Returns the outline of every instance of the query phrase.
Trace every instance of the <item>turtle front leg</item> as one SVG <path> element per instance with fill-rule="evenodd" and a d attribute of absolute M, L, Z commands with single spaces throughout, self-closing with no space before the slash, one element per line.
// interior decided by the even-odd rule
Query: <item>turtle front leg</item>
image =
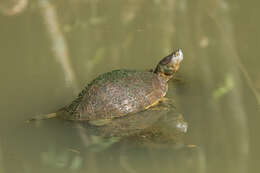
<path fill-rule="evenodd" d="M 160 100 L 160 102 L 165 103 L 170 102 L 168 101 L 171 100 L 166 97 L 162 97 Z"/>
<path fill-rule="evenodd" d="M 154 111 L 164 110 L 168 110 L 172 108 L 175 108 L 174 103 L 174 101 L 165 97 L 162 97 L 156 104 L 152 104 L 154 105 L 148 109 Z"/>
<path fill-rule="evenodd" d="M 172 108 L 176 108 L 175 104 L 176 106 L 176 104 L 174 100 L 173 99 L 165 98 L 167 97 L 162 97 L 159 102 L 162 104 L 167 105 L 167 106 Z"/>

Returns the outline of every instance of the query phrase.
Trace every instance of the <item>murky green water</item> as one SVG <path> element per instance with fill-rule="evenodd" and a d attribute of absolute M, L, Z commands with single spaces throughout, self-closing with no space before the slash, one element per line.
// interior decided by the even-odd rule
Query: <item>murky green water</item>
<path fill-rule="evenodd" d="M 259 44 L 259 1 L 219 1 L 153 0 L 110 1 L 100 0 L 71 0 L 65 2 L 61 0 L 52 1 L 42 0 L 32 1 L 22 0 L 0 1 L 0 74 L 1 78 L 0 93 L 0 173 L 59 172 L 124 172 L 128 173 L 151 172 L 196 172 L 205 173 L 224 172 L 231 173 L 259 172 L 259 119 L 260 89 L 258 48 Z M 50 120 L 27 124 L 26 120 L 35 115 L 50 113 L 71 102 L 85 85 L 101 73 L 121 68 L 148 70 L 155 67 L 158 61 L 175 48 L 183 48 L 184 60 L 176 76 L 181 82 L 170 82 L 168 97 L 174 100 L 178 111 L 189 125 L 188 131 L 179 144 L 151 145 L 149 141 L 141 145 L 135 139 L 123 140 L 116 138 L 99 138 L 85 134 L 85 129 L 71 123 L 58 120 Z"/>

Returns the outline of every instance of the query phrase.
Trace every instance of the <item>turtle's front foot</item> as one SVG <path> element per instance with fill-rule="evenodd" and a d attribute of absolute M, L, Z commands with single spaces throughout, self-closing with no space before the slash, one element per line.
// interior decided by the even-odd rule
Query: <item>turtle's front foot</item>
<path fill-rule="evenodd" d="M 170 102 L 168 101 L 171 100 L 166 97 L 162 97 L 160 100 L 160 102 L 165 103 Z"/>
<path fill-rule="evenodd" d="M 164 105 L 170 106 L 172 108 L 176 108 L 176 106 L 174 105 L 176 105 L 174 100 L 173 99 L 169 99 L 169 98 L 164 97 L 162 98 L 161 98 L 159 102 Z"/>

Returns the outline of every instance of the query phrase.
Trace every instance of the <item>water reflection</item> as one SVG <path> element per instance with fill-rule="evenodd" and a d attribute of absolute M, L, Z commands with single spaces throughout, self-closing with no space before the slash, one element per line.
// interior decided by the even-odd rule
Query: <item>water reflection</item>
<path fill-rule="evenodd" d="M 7 171 L 15 171 L 15 169 L 30 169 L 34 170 L 41 165 L 45 166 L 52 170 L 69 172 L 72 171 L 86 170 L 90 171 L 93 169 L 99 172 L 108 170 L 112 171 L 116 169 L 122 170 L 126 172 L 130 170 L 137 172 L 141 170 L 155 172 L 159 165 L 164 165 L 168 162 L 172 162 L 174 158 L 178 160 L 173 162 L 179 162 L 187 157 L 191 160 L 196 159 L 199 153 L 199 148 L 186 145 L 183 142 L 183 136 L 187 130 L 187 124 L 181 115 L 176 113 L 173 108 L 162 110 L 166 105 L 159 105 L 159 109 L 149 110 L 141 113 L 119 118 L 104 126 L 96 127 L 81 123 L 81 124 L 68 121 L 63 121 L 57 119 L 25 123 L 23 127 L 19 127 L 20 131 L 15 133 L 11 136 L 4 138 L 9 142 L 8 150 L 12 151 L 9 155 L 15 154 L 16 159 L 21 160 L 22 164 L 14 168 L 7 166 Z M 153 165 L 154 169 L 150 166 L 149 162 L 154 162 L 163 153 L 164 159 Z M 142 161 L 143 167 L 137 169 L 135 164 Z M 22 159 L 25 155 L 31 156 L 24 160 Z M 19 141 L 19 147 L 16 141 Z M 4 151 L 4 155 L 8 154 Z"/>

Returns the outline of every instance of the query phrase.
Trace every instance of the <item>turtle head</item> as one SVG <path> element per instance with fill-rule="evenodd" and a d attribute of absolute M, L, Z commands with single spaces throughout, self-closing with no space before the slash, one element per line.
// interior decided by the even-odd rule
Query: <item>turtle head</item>
<path fill-rule="evenodd" d="M 179 68 L 180 63 L 183 59 L 183 54 L 181 49 L 177 49 L 177 50 L 173 52 L 169 55 L 163 58 L 158 64 L 154 72 L 155 73 L 167 80 L 169 80 L 173 75 Z"/>

